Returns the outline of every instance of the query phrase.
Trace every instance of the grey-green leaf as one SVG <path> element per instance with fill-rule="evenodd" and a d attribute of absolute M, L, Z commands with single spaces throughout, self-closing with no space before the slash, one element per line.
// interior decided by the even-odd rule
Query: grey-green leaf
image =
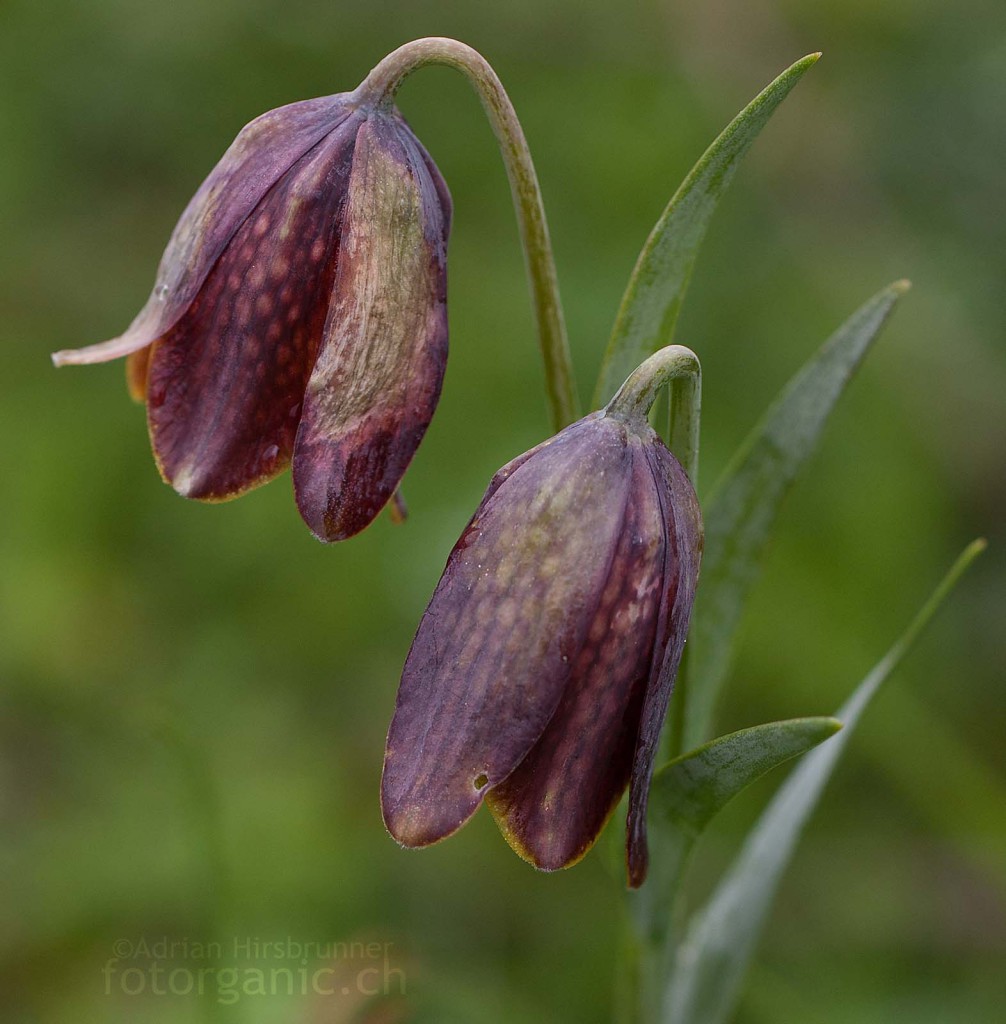
<path fill-rule="evenodd" d="M 792 65 L 745 107 L 712 143 L 672 197 L 641 251 L 620 306 L 612 335 L 603 360 L 595 395 L 594 407 L 602 407 L 639 363 L 658 348 L 670 344 L 678 314 L 698 251 L 717 203 L 730 181 L 739 162 L 780 103 L 821 54 L 815 52 Z"/>
<path fill-rule="evenodd" d="M 674 904 L 689 856 L 699 835 L 714 817 L 734 796 L 773 768 L 806 751 L 833 735 L 842 725 L 835 719 L 818 717 L 768 723 L 720 737 L 667 763 L 654 777 L 650 795 L 651 881 L 631 904 L 639 933 L 646 936 L 654 949 L 661 949 L 668 944 Z M 662 979 L 664 970 L 650 962 L 645 968 Z M 649 990 L 659 989 L 660 985 L 648 984 Z"/>
<path fill-rule="evenodd" d="M 719 811 L 738 793 L 776 766 L 815 747 L 840 729 L 843 723 L 830 717 L 808 717 L 764 724 L 719 737 L 671 761 L 655 775 L 650 797 L 651 814 L 664 816 L 674 825 L 694 835 L 699 834 Z"/>
<path fill-rule="evenodd" d="M 915 640 L 971 562 L 985 548 L 985 541 L 977 540 L 965 550 L 899 640 L 875 666 L 836 715 L 845 726 L 832 741 L 807 755 L 791 774 L 765 810 L 707 905 L 694 916 L 678 949 L 668 983 L 663 1018 L 668 1024 L 724 1024 L 736 1004 L 740 985 L 781 878 L 799 838 L 865 707 L 912 647 Z"/>
<path fill-rule="evenodd" d="M 693 747 L 707 738 L 717 698 L 729 668 L 733 640 L 747 596 L 759 574 L 761 556 L 785 494 L 815 448 L 832 410 L 890 314 L 898 298 L 909 288 L 908 282 L 897 282 L 873 297 L 846 322 L 788 384 L 730 462 L 717 486 L 704 504 L 705 543 L 701 580 L 692 621 L 686 679 L 677 696 L 683 714 L 682 747 Z"/>

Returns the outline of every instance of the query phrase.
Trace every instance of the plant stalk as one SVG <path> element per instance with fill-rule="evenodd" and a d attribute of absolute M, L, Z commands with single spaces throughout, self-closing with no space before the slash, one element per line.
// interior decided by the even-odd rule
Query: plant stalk
<path fill-rule="evenodd" d="M 661 388 L 666 385 L 669 390 L 669 447 L 682 465 L 694 486 L 697 478 L 701 403 L 701 365 L 695 353 L 684 346 L 670 345 L 657 351 L 632 372 L 606 407 L 606 413 L 629 419 L 641 417 L 645 419 Z"/>
<path fill-rule="evenodd" d="M 408 42 L 388 55 L 373 69 L 356 91 L 357 95 L 390 104 L 405 77 L 427 65 L 445 65 L 463 73 L 481 101 L 497 139 L 507 173 L 518 219 L 545 372 L 547 397 L 553 429 L 558 431 L 579 417 L 579 406 L 553 254 L 539 184 L 523 130 L 510 100 L 493 68 L 476 50 L 457 40 L 442 37 L 429 37 Z"/>

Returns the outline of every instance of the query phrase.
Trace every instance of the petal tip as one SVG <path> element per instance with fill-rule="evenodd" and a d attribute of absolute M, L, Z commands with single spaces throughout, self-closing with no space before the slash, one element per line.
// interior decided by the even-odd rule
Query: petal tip
<path fill-rule="evenodd" d="M 173 478 L 168 482 L 180 496 L 187 498 L 193 498 L 197 489 L 197 471 L 195 466 L 190 463 L 185 463 L 175 471 Z"/>
<path fill-rule="evenodd" d="M 458 821 L 453 816 L 445 822 L 442 808 L 431 808 L 416 802 L 397 801 L 392 807 L 386 798 L 382 798 L 382 815 L 386 829 L 395 841 L 404 848 L 415 849 L 426 847 L 439 842 L 456 832 L 467 820 L 467 816 Z"/>
<path fill-rule="evenodd" d="M 627 887 L 632 890 L 639 889 L 645 882 L 648 872 L 648 854 L 644 839 L 642 849 L 631 844 L 627 850 L 626 864 L 627 876 Z"/>
<path fill-rule="evenodd" d="M 327 545 L 346 540 L 363 531 L 372 522 L 374 517 L 364 519 L 342 515 L 341 510 L 331 505 L 326 506 L 302 500 L 298 492 L 295 496 L 298 509 L 302 519 L 316 540 Z"/>
<path fill-rule="evenodd" d="M 468 822 L 482 804 L 488 783 L 481 789 L 468 790 L 461 786 L 456 786 L 447 793 L 438 789 L 429 777 L 418 775 L 407 757 L 403 762 L 389 748 L 382 773 L 381 790 L 381 809 L 385 827 L 398 844 L 407 848 L 419 848 L 432 845 L 452 835 Z"/>
<path fill-rule="evenodd" d="M 59 367 L 66 365 L 88 365 L 109 362 L 129 355 L 147 346 L 153 341 L 141 320 L 142 314 L 124 334 L 106 341 L 81 348 L 60 350 L 50 355 L 54 366 Z"/>
<path fill-rule="evenodd" d="M 353 450 L 347 458 L 341 443 L 322 443 L 311 445 L 299 444 L 293 460 L 293 480 L 296 504 L 302 519 L 317 539 L 326 544 L 348 539 L 360 533 L 372 523 L 392 496 L 391 486 L 377 474 L 372 478 L 359 468 L 367 469 L 367 460 Z"/>
<path fill-rule="evenodd" d="M 417 819 L 416 815 L 393 812 L 382 806 L 382 813 L 385 826 L 388 832 L 398 845 L 407 849 L 416 849 L 424 847 L 436 842 L 438 837 L 431 835 L 427 829 L 423 827 L 425 823 Z"/>

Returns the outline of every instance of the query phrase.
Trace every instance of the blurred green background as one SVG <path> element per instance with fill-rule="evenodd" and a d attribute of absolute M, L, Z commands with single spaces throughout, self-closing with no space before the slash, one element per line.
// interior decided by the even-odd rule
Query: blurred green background
<path fill-rule="evenodd" d="M 544 188 L 582 394 L 588 394 L 634 256 L 676 184 L 726 121 L 782 68 L 811 49 L 826 52 L 756 143 L 710 230 L 678 332 L 705 362 L 703 485 L 708 486 L 766 403 L 823 338 L 868 295 L 903 275 L 915 284 L 829 428 L 823 447 L 786 507 L 720 716 L 723 728 L 833 710 L 899 631 L 960 548 L 979 533 L 993 545 L 865 719 L 786 880 L 737 1021 L 830 1023 L 1000 1021 L 1006 988 L 1006 751 L 1003 704 L 1006 321 L 1006 8 L 997 0 L 714 0 L 621 5 L 554 0 L 501 4 L 187 0 L 3 0 L 0 4 L 0 286 L 5 467 L 0 484 L 0 1018 L 12 1021 L 351 1021 L 362 959 L 345 960 L 346 998 L 246 997 L 231 1008 L 197 996 L 129 995 L 137 976 L 102 975 L 117 940 L 275 940 L 391 943 L 392 978 L 368 1020 L 445 1022 L 608 1021 L 621 895 L 599 854 L 560 876 L 538 875 L 509 851 L 484 813 L 452 840 L 423 852 L 401 852 L 383 831 L 377 797 L 384 736 L 408 643 L 448 552 L 494 469 L 548 433 L 522 262 L 501 162 L 476 100 L 454 72 L 428 69 L 405 84 L 399 103 L 449 181 L 457 210 L 451 248 L 451 359 L 439 412 L 404 484 L 412 518 L 396 528 L 384 517 L 354 542 L 323 549 L 298 520 L 287 477 L 223 507 L 185 503 L 157 480 L 140 409 L 126 399 L 121 365 L 54 372 L 47 353 L 118 334 L 145 300 L 163 245 L 183 205 L 239 128 L 258 112 L 297 99 L 352 88 L 387 50 L 416 35 L 453 34 L 480 48 L 496 66 L 523 120 Z M 702 846 L 694 884 L 700 897 L 780 778 L 777 774 L 737 801 Z M 194 971 L 204 962 L 183 948 L 167 964 Z"/>

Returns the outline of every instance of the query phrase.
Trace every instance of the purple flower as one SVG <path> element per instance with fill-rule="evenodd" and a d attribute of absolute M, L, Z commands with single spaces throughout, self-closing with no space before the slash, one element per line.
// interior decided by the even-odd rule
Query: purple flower
<path fill-rule="evenodd" d="M 538 868 L 551 870 L 572 865 L 590 849 L 627 786 L 631 789 L 626 836 L 629 885 L 641 885 L 647 870 L 646 805 L 657 742 L 686 635 L 699 567 L 702 539 L 700 510 L 686 473 L 641 416 L 624 416 L 608 409 L 577 422 L 500 470 L 454 549 L 417 632 L 404 669 L 388 740 L 382 787 L 382 807 L 387 828 L 400 844 L 414 848 L 438 841 L 461 827 L 485 800 L 511 847 Z"/>
<path fill-rule="evenodd" d="M 232 498 L 274 477 L 291 463 L 298 509 L 313 532 L 325 542 L 347 538 L 367 526 L 395 491 L 429 423 L 439 396 L 447 357 L 446 252 L 451 216 L 450 194 L 432 161 L 397 110 L 348 93 L 291 104 L 260 116 L 244 128 L 187 206 L 166 248 L 149 301 L 124 334 L 104 344 L 54 355 L 57 364 L 101 362 L 126 355 L 130 394 L 146 404 L 153 452 L 162 476 L 183 496 L 210 501 Z"/>

